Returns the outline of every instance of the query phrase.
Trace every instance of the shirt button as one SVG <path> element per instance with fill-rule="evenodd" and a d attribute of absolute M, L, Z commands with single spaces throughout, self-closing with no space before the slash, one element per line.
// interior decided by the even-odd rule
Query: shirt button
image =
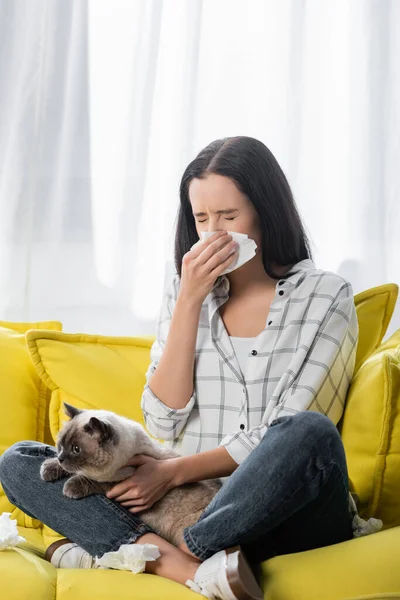
<path fill-rule="evenodd" d="M 283 289 L 282 291 L 281 289 L 279 292 L 279 296 L 280 294 L 282 296 L 284 293 Z"/>
<path fill-rule="evenodd" d="M 245 425 L 244 424 L 240 424 L 240 429 L 243 430 L 245 429 Z"/>
<path fill-rule="evenodd" d="M 257 355 L 257 351 L 253 349 L 251 352 L 251 353 L 253 356 Z"/>
<path fill-rule="evenodd" d="M 269 321 L 268 324 L 268 326 L 272 324 L 272 321 Z"/>
<path fill-rule="evenodd" d="M 284 284 L 286 282 L 282 281 L 279 281 L 278 284 L 280 286 Z"/>

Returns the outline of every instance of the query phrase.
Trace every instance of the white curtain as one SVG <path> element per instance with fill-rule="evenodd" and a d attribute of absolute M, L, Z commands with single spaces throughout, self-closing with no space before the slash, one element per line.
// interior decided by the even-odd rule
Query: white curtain
<path fill-rule="evenodd" d="M 311 238 L 317 265 L 340 273 L 352 282 L 355 292 L 387 282 L 400 283 L 400 143 L 400 2 L 394 0 L 88 0 L 0 0 L 0 320 L 61 319 L 65 330 L 104 334 L 137 335 L 153 333 L 163 290 L 173 272 L 173 248 L 180 178 L 188 162 L 211 140 L 229 135 L 251 135 L 266 143 L 286 173 Z M 389 332 L 400 326 L 400 312 L 398 308 Z"/>

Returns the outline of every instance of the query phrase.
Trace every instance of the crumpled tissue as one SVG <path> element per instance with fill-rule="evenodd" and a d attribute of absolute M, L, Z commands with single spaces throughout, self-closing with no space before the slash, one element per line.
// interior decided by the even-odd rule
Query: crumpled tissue
<path fill-rule="evenodd" d="M 257 246 L 256 242 L 244 234 L 232 231 L 228 231 L 227 233 L 232 236 L 233 240 L 239 244 L 237 259 L 224 270 L 221 274 L 222 275 L 229 273 L 238 268 L 255 256 Z M 210 237 L 216 232 L 211 232 L 201 231 L 201 239 L 192 246 L 191 249 Z"/>
<path fill-rule="evenodd" d="M 360 517 L 358 513 L 358 508 L 352 492 L 349 497 L 350 510 L 353 515 L 352 525 L 353 531 L 353 537 L 360 537 L 374 533 L 382 529 L 383 525 L 383 520 L 371 517 L 367 520 Z"/>
<path fill-rule="evenodd" d="M 147 544 L 123 544 L 117 551 L 107 552 L 100 558 L 96 556 L 95 561 L 95 565 L 105 567 L 121 570 L 129 570 L 136 574 L 144 571 L 146 561 L 153 561 L 160 557 L 161 555 L 157 546 L 156 545 L 145 543 Z"/>
<path fill-rule="evenodd" d="M 353 537 L 360 537 L 374 533 L 382 529 L 383 525 L 383 521 L 379 519 L 371 517 L 367 520 L 365 520 L 358 515 L 355 515 L 352 522 L 353 532 Z"/>
<path fill-rule="evenodd" d="M 17 522 L 15 519 L 11 519 L 11 512 L 3 512 L 0 516 L 0 551 L 8 549 L 14 547 L 18 544 L 22 542 L 26 542 L 25 538 L 19 535 L 17 527 Z"/>

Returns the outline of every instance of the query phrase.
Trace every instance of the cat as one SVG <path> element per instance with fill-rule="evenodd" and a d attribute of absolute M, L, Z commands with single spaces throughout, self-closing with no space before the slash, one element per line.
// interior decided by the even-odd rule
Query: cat
<path fill-rule="evenodd" d="M 59 456 L 47 459 L 41 464 L 40 475 L 44 481 L 53 481 L 72 475 L 63 485 L 63 495 L 73 499 L 78 499 L 97 493 L 105 493 L 118 482 L 132 475 L 137 468 L 133 466 L 123 467 L 134 455 L 143 454 L 161 460 L 180 456 L 176 451 L 151 438 L 139 423 L 107 410 L 82 410 L 64 402 L 64 411 L 71 418 L 63 426 L 57 437 L 56 448 Z M 198 482 L 188 483 L 172 489 L 151 507 L 136 514 L 162 537 L 174 545 L 179 546 L 183 541 L 183 529 L 195 523 L 222 485 L 221 479 L 210 479 Z"/>

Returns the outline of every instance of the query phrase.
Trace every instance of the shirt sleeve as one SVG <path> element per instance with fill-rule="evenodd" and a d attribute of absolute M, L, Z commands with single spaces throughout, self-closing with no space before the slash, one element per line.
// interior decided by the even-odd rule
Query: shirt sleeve
<path fill-rule="evenodd" d="M 224 437 L 221 444 L 238 464 L 242 463 L 259 443 L 274 420 L 282 416 L 290 416 L 305 410 L 311 410 L 327 415 L 336 426 L 343 413 L 346 395 L 354 370 L 358 333 L 358 324 L 351 284 L 345 283 L 337 293 L 309 346 L 299 345 L 294 358 L 286 372 L 285 383 L 282 388 L 277 390 L 271 398 L 261 424 L 247 431 L 239 431 Z"/>
<path fill-rule="evenodd" d="M 154 436 L 163 440 L 173 440 L 179 436 L 185 425 L 196 401 L 196 394 L 194 390 L 185 407 L 180 409 L 174 409 L 166 405 L 154 394 L 149 385 L 152 376 L 157 367 L 166 343 L 177 295 L 177 288 L 179 284 L 178 275 L 175 275 L 174 279 L 170 288 L 164 296 L 156 327 L 156 338 L 153 343 L 150 352 L 150 359 L 151 361 L 146 373 L 146 381 L 141 399 L 141 407 L 147 429 Z"/>

